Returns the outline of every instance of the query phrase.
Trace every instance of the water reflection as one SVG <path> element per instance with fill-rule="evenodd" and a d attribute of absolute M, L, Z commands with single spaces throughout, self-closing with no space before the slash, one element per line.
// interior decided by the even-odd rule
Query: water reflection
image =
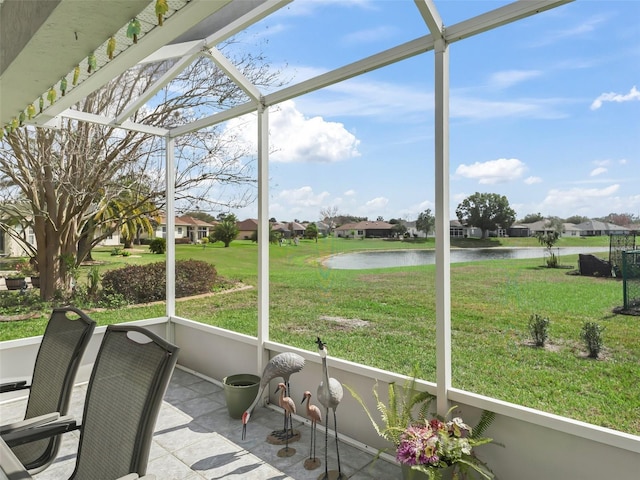
<path fill-rule="evenodd" d="M 332 269 L 346 269 L 351 270 L 426 265 L 435 263 L 435 250 L 396 250 L 394 251 L 372 251 L 342 254 L 333 256 L 324 261 L 324 265 Z M 546 249 L 537 247 L 528 248 L 489 248 L 467 249 L 452 249 L 450 253 L 451 263 L 486 260 L 545 258 Z M 561 256 L 583 253 L 595 254 L 604 252 L 606 256 L 598 255 L 602 258 L 608 256 L 608 247 L 565 247 L 553 249 L 554 254 Z"/>

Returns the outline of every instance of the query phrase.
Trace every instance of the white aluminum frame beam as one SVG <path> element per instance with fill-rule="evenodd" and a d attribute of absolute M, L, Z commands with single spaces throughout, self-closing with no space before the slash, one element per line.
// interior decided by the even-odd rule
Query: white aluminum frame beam
<path fill-rule="evenodd" d="M 561 5 L 573 2 L 575 0 L 519 0 L 512 3 L 485 13 L 454 25 L 445 29 L 445 38 L 448 44 L 498 27 Z"/>
<path fill-rule="evenodd" d="M 63 117 L 80 121 L 92 123 L 116 128 L 120 128 L 141 133 L 162 136 L 167 136 L 170 130 L 163 128 L 132 122 L 127 120 L 118 125 L 114 119 L 110 119 L 102 116 L 86 112 L 70 109 L 68 109 L 60 113 L 59 117 Z"/>
<path fill-rule="evenodd" d="M 159 91 L 191 64 L 201 53 L 201 45 L 197 45 L 168 70 L 150 87 L 139 97 L 129 104 L 115 119 L 115 124 L 121 124 L 145 104 Z"/>
<path fill-rule="evenodd" d="M 444 26 L 443 22 L 432 0 L 414 0 L 417 7 L 431 34 L 436 38 L 442 37 Z"/>
<path fill-rule="evenodd" d="M 217 49 L 214 47 L 210 47 L 204 55 L 213 60 L 224 73 L 228 76 L 253 100 L 259 100 L 261 93 L 235 66 Z"/>

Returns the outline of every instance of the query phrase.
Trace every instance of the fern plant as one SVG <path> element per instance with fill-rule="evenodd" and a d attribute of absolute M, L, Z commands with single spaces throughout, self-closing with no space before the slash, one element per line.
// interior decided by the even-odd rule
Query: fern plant
<path fill-rule="evenodd" d="M 414 423 L 423 421 L 428 418 L 428 414 L 431 403 L 436 397 L 428 392 L 415 391 L 416 378 L 415 374 L 413 378 L 400 387 L 394 382 L 390 383 L 388 389 L 388 405 L 380 399 L 377 380 L 372 391 L 376 402 L 376 407 L 382 418 L 381 425 L 377 422 L 359 394 L 349 386 L 345 385 L 353 397 L 358 401 L 365 411 L 378 435 L 395 446 L 399 444 L 401 435 L 408 426 Z M 417 407 L 417 418 L 413 413 Z"/>

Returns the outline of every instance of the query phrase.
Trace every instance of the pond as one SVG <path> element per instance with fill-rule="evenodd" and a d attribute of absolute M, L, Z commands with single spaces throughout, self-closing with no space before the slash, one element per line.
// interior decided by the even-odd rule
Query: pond
<path fill-rule="evenodd" d="M 395 250 L 393 251 L 370 251 L 335 255 L 322 262 L 327 267 L 333 269 L 344 269 L 351 270 L 426 265 L 435 264 L 435 250 Z M 450 254 L 451 263 L 487 260 L 520 259 L 540 258 L 542 260 L 546 255 L 546 249 L 539 247 L 499 248 L 489 248 L 451 249 Z M 609 247 L 564 247 L 553 249 L 553 253 L 560 257 L 564 255 L 591 254 L 601 253 L 600 258 L 608 259 Z"/>

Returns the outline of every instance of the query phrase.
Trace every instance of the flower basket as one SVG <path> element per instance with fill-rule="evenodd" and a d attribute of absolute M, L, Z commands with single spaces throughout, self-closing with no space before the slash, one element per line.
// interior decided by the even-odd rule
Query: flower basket
<path fill-rule="evenodd" d="M 473 472 L 477 476 L 486 480 L 492 480 L 494 476 L 490 469 L 472 451 L 475 447 L 494 442 L 491 438 L 482 437 L 483 432 L 488 428 L 495 416 L 494 412 L 484 411 L 476 427 L 472 429 L 459 417 L 447 419 L 457 407 L 452 407 L 444 417 L 429 414 L 429 407 L 435 396 L 416 390 L 415 374 L 413 380 L 405 384 L 401 389 L 393 383 L 389 384 L 388 405 L 381 401 L 375 385 L 373 391 L 377 408 L 384 423 L 378 424 L 360 396 L 351 387 L 345 386 L 362 406 L 377 433 L 393 445 L 396 460 L 401 464 L 404 480 L 444 480 L 462 478 L 468 473 Z M 418 415 L 414 417 L 416 410 Z"/>
<path fill-rule="evenodd" d="M 25 277 L 13 277 L 9 278 L 5 278 L 5 285 L 6 283 L 7 290 L 21 290 L 25 285 Z"/>
<path fill-rule="evenodd" d="M 35 288 L 40 288 L 40 277 L 38 276 L 31 276 L 30 278 L 32 287 Z"/>

